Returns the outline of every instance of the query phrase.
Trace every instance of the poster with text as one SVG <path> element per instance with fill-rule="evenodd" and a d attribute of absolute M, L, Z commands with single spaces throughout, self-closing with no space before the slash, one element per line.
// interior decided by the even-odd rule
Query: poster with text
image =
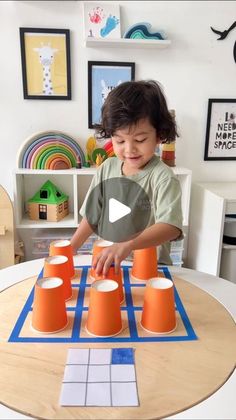
<path fill-rule="evenodd" d="M 206 139 L 204 160 L 236 160 L 236 99 L 209 99 L 208 108 Z"/>

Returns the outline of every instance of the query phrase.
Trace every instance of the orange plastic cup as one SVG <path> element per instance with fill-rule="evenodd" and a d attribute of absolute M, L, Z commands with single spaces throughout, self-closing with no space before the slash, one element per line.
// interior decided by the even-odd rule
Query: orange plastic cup
<path fill-rule="evenodd" d="M 93 247 L 93 251 L 92 260 L 93 262 L 94 257 L 104 249 L 114 244 L 112 243 L 114 242 L 107 241 L 102 239 L 98 239 L 100 240 L 95 241 Z M 90 272 L 90 276 L 92 280 L 96 280 L 101 278 L 100 274 L 99 277 L 91 266 Z"/>
<path fill-rule="evenodd" d="M 59 331 L 63 329 L 68 325 L 67 316 L 64 296 L 63 281 L 61 278 L 55 277 L 45 277 L 37 280 L 35 285 L 34 296 L 33 308 L 32 313 L 32 328 L 39 332 L 44 333 L 54 333 Z"/>
<path fill-rule="evenodd" d="M 69 262 L 68 267 L 70 279 L 74 277 L 75 273 L 73 258 L 73 253 L 72 246 L 69 240 L 57 240 L 50 243 L 49 251 L 49 255 L 51 256 L 58 255 L 63 255 L 67 257 Z"/>
<path fill-rule="evenodd" d="M 45 258 L 44 264 L 44 268 L 43 273 L 44 277 L 58 277 L 62 279 L 63 281 L 64 298 L 65 300 L 69 300 L 72 296 L 72 289 L 71 282 L 69 274 L 69 266 L 68 259 L 66 256 L 62 255 L 57 255 Z"/>
<path fill-rule="evenodd" d="M 138 250 L 134 250 L 133 257 L 133 264 L 131 272 L 131 277 L 135 280 L 140 280 L 145 281 L 158 276 L 158 269 L 157 265 L 158 261 L 157 256 L 157 252 L 156 247 L 152 247 Z"/>
<path fill-rule="evenodd" d="M 86 327 L 87 332 L 92 335 L 102 337 L 108 337 L 116 335 L 120 333 L 122 329 L 122 324 L 120 304 L 118 285 L 114 280 L 105 279 L 103 280 L 98 280 L 93 282 L 90 289 L 90 298 L 89 305 L 87 322 Z"/>
<path fill-rule="evenodd" d="M 176 327 L 176 315 L 175 311 L 174 290 L 173 282 L 171 280 L 164 278 L 154 278 L 149 280 L 146 286 L 144 296 L 144 301 L 141 320 L 141 325 L 146 331 L 157 334 L 165 334 L 170 333 L 174 331 Z"/>
<path fill-rule="evenodd" d="M 104 278 L 104 275 L 99 275 L 95 273 L 94 272 L 95 280 L 113 280 L 117 282 L 118 284 L 119 296 L 120 300 L 120 304 L 124 302 L 124 293 L 122 281 L 122 272 L 120 267 L 117 274 L 116 275 L 114 265 L 113 265 L 109 268 L 108 272 Z"/>

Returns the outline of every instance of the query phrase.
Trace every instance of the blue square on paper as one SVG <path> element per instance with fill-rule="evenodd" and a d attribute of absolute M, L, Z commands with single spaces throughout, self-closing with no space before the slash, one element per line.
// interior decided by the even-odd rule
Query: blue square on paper
<path fill-rule="evenodd" d="M 111 364 L 134 364 L 134 353 L 132 348 L 115 348 L 113 349 L 112 350 L 112 359 Z"/>

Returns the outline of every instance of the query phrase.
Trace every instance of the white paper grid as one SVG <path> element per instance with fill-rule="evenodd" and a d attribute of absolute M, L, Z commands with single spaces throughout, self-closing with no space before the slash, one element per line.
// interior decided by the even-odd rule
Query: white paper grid
<path fill-rule="evenodd" d="M 118 362 L 112 364 L 112 353 L 113 349 L 73 349 L 68 350 L 67 360 L 65 368 L 63 381 L 61 390 L 60 401 L 60 406 L 97 406 L 124 407 L 139 406 L 139 401 L 137 387 L 136 375 L 134 362 L 122 364 Z"/>

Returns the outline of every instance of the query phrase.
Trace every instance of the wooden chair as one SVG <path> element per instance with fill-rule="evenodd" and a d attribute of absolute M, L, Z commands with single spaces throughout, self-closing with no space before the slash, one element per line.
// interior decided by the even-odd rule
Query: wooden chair
<path fill-rule="evenodd" d="M 14 225 L 13 206 L 10 198 L 4 188 L 0 184 L 0 269 L 7 267 L 11 265 L 14 265 L 15 261 L 14 242 Z"/>

